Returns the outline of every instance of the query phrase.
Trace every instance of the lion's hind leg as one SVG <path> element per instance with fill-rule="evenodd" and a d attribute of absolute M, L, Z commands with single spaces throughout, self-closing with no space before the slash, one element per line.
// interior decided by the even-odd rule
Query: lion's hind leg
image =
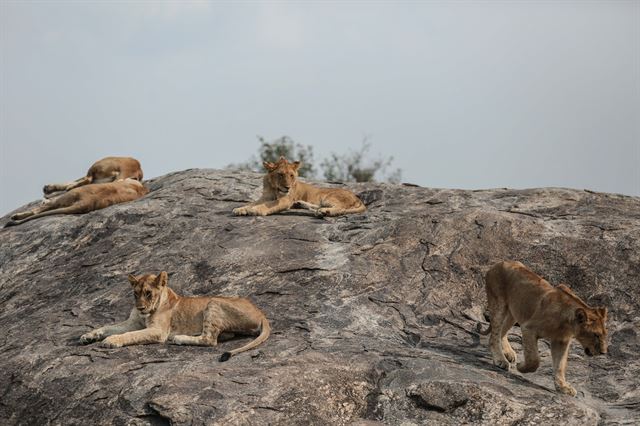
<path fill-rule="evenodd" d="M 502 333 L 503 325 L 509 314 L 506 305 L 496 300 L 493 301 L 489 300 L 490 304 L 489 308 L 491 317 L 490 320 L 491 327 L 489 341 L 490 350 L 492 354 L 494 364 L 503 369 L 508 370 L 510 365 L 508 360 L 505 356 L 503 348 L 503 337 Z"/>
<path fill-rule="evenodd" d="M 516 354 L 509 342 L 507 337 L 507 333 L 516 322 L 510 312 L 508 311 L 503 320 L 501 330 L 501 336 L 502 350 L 505 357 L 510 363 L 514 363 L 516 360 Z"/>
<path fill-rule="evenodd" d="M 336 207 L 328 208 L 322 208 L 318 210 L 319 214 L 323 216 L 337 216 L 349 214 L 353 214 L 362 213 L 366 211 L 366 207 L 363 205 L 357 207 L 351 208 Z"/>
<path fill-rule="evenodd" d="M 31 217 L 53 209 L 58 208 L 57 204 L 52 203 L 46 203 L 27 211 L 16 213 L 9 218 L 13 221 L 21 221 Z"/>
<path fill-rule="evenodd" d="M 299 200 L 294 203 L 294 207 L 302 208 L 314 211 L 317 211 L 321 206 L 322 205 L 315 204 L 300 200 Z"/>
<path fill-rule="evenodd" d="M 60 184 L 51 184 L 43 186 L 43 193 L 45 194 L 45 198 L 52 198 L 61 194 L 58 193 L 68 191 L 74 188 L 92 183 L 93 179 L 91 176 L 85 176 L 74 181 L 66 183 Z"/>
<path fill-rule="evenodd" d="M 218 340 L 222 332 L 222 325 L 220 322 L 220 318 L 224 318 L 224 313 L 218 303 L 214 301 L 211 301 L 204 310 L 202 332 L 200 335 L 193 336 L 187 335 L 174 335 L 170 337 L 170 343 L 181 345 L 210 346 L 217 346 Z M 228 337 L 226 332 L 224 337 Z"/>
<path fill-rule="evenodd" d="M 331 216 L 336 216 L 340 215 L 345 214 L 345 209 L 335 206 L 331 203 L 325 200 L 321 200 L 320 204 L 315 204 L 304 201 L 295 201 L 294 206 L 310 210 L 318 217 Z"/>
<path fill-rule="evenodd" d="M 95 184 L 102 183 L 110 183 L 118 180 L 122 180 L 120 177 L 121 173 L 118 171 L 112 171 L 110 175 L 106 176 L 96 177 L 98 176 L 93 176 L 92 181 L 91 183 Z"/>
<path fill-rule="evenodd" d="M 27 221 L 50 215 L 63 214 L 72 214 L 80 212 L 85 207 L 75 202 L 79 199 L 76 193 L 67 193 L 54 199 L 50 202 L 39 206 L 31 210 L 12 215 L 9 222 L 4 227 L 18 225 Z"/>
<path fill-rule="evenodd" d="M 538 338 L 535 330 L 530 330 L 521 324 L 523 349 L 524 351 L 524 361 L 517 364 L 517 369 L 522 373 L 532 372 L 537 370 L 540 362 L 537 344 Z"/>
<path fill-rule="evenodd" d="M 336 216 L 366 212 L 365 206 L 358 198 L 355 203 L 354 201 L 342 198 L 338 196 L 331 196 L 322 199 L 321 202 L 320 208 L 317 209 L 316 214 L 319 216 Z"/>

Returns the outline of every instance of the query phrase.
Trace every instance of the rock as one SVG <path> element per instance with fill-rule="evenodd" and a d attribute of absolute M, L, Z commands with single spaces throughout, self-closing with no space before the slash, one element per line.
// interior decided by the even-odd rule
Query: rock
<path fill-rule="evenodd" d="M 406 425 L 411 424 L 548 424 L 579 425 L 638 422 L 640 418 L 638 393 L 639 357 L 640 198 L 564 189 L 462 191 L 384 184 L 347 184 L 369 204 L 367 214 L 318 219 L 303 210 L 265 217 L 234 217 L 230 210 L 260 196 L 261 175 L 232 171 L 187 170 L 148 181 L 151 193 L 137 201 L 78 216 L 47 217 L 0 231 L 0 424 L 300 424 Z M 541 367 L 536 373 L 505 372 L 492 365 L 486 339 L 474 331 L 485 309 L 483 273 L 495 262 L 505 259 L 519 260 L 555 284 L 565 282 L 588 303 L 609 307 L 610 356 L 586 358 L 577 342 L 571 349 L 566 379 L 579 391 L 575 399 L 554 392 L 548 343 L 540 341 Z M 153 345 L 108 349 L 79 343 L 80 335 L 95 327 L 125 319 L 134 302 L 126 274 L 169 271 L 171 287 L 182 295 L 220 294 L 250 297 L 270 318 L 274 332 L 265 345 L 220 364 L 216 359 L 223 351 L 242 345 L 250 339 L 234 339 L 215 348 Z M 508 335 L 518 355 L 522 357 L 518 327 Z"/>

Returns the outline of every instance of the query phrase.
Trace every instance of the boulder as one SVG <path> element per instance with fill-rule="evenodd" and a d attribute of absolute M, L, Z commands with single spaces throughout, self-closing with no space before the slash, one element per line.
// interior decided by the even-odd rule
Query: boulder
<path fill-rule="evenodd" d="M 415 424 L 543 424 L 586 425 L 640 422 L 639 354 L 640 198 L 568 189 L 498 189 L 470 191 L 375 183 L 340 185 L 358 193 L 368 206 L 366 214 L 317 219 L 305 209 L 265 217 L 234 217 L 231 210 L 259 197 L 262 177 L 255 173 L 196 169 L 169 174 L 147 182 L 152 192 L 139 200 L 82 215 L 46 217 L 0 231 L 0 424 L 103 424 L 107 425 L 218 424 L 225 425 L 266 424 L 404 425 Z M 485 337 L 475 333 L 477 322 L 485 322 L 484 274 L 494 262 L 517 259 L 554 284 L 567 283 L 586 303 L 609 307 L 609 356 L 588 358 L 577 342 L 572 343 L 566 378 L 579 392 L 575 399 L 554 392 L 549 343 L 540 340 L 541 366 L 536 373 L 506 372 L 493 366 Z M 220 295 L 249 297 L 270 319 L 274 332 L 262 346 L 221 363 L 216 360 L 222 352 L 249 342 L 250 338 L 238 338 L 213 347 L 189 347 L 160 344 L 108 349 L 79 343 L 79 336 L 96 327 L 126 319 L 134 301 L 126 274 L 158 273 L 167 270 L 170 286 L 181 295 Z M 508 337 L 521 360 L 520 330 L 514 326 Z"/>

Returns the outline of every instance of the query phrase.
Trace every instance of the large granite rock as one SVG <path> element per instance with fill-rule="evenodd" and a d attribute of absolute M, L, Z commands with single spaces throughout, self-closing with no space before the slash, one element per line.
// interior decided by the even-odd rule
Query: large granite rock
<path fill-rule="evenodd" d="M 302 210 L 266 217 L 233 217 L 230 210 L 258 197 L 262 185 L 258 174 L 208 170 L 187 170 L 148 181 L 152 193 L 137 201 L 78 216 L 49 217 L 0 231 L 0 424 L 294 424 L 487 424 L 619 424 L 640 422 L 639 353 L 640 198 L 563 189 L 461 191 L 381 184 L 348 185 L 368 203 L 367 214 L 319 220 Z M 518 259 L 555 284 L 565 282 L 590 304 L 609 306 L 610 355 L 587 359 L 577 342 L 572 345 L 566 379 L 579 390 L 576 399 L 554 392 L 548 343 L 540 342 L 542 364 L 536 373 L 503 372 L 492 365 L 486 339 L 473 331 L 485 308 L 483 274 L 495 261 Z M 250 340 L 240 339 L 223 343 L 217 348 L 154 345 L 109 349 L 79 343 L 79 336 L 94 327 L 125 319 L 134 301 L 125 274 L 169 271 L 171 286 L 182 295 L 218 294 L 248 296 L 270 317 L 274 332 L 265 345 L 223 363 L 216 362 L 220 353 Z M 508 336 L 522 358 L 518 327 Z"/>

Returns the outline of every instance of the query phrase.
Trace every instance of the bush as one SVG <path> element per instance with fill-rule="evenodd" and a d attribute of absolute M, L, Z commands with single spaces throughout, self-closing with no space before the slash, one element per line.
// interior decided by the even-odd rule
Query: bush
<path fill-rule="evenodd" d="M 397 169 L 387 172 L 393 161 L 393 157 L 376 159 L 372 160 L 367 158 L 371 145 L 365 136 L 360 150 L 348 152 L 342 156 L 332 152 L 329 158 L 323 160 L 320 166 L 327 181 L 353 182 L 371 182 L 377 180 L 398 183 L 401 178 L 401 169 Z M 260 144 L 257 157 L 253 156 L 248 162 L 237 164 L 232 164 L 226 167 L 244 170 L 263 171 L 263 161 L 277 162 L 282 155 L 290 161 L 300 161 L 302 164 L 299 170 L 300 177 L 313 178 L 316 173 L 313 162 L 313 147 L 294 142 L 289 136 L 284 136 L 269 142 L 262 137 L 258 136 Z"/>
<path fill-rule="evenodd" d="M 323 160 L 320 166 L 323 171 L 324 177 L 327 181 L 356 182 L 371 182 L 376 180 L 376 175 L 378 175 L 378 179 L 389 182 L 398 183 L 401 179 L 401 171 L 399 168 L 387 173 L 388 168 L 390 167 L 393 161 L 393 156 L 386 159 L 381 158 L 369 161 L 366 157 L 371 147 L 371 145 L 365 137 L 360 150 L 354 152 L 352 151 L 342 156 L 332 153 L 330 158 Z"/>

